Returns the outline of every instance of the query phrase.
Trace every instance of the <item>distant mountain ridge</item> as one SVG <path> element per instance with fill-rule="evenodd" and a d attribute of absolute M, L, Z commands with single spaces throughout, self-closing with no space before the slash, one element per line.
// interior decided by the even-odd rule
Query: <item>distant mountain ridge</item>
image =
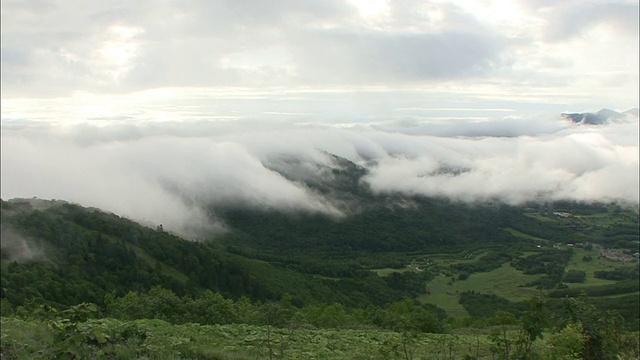
<path fill-rule="evenodd" d="M 638 119 L 639 110 L 635 108 L 630 109 L 623 112 L 619 112 L 605 108 L 595 113 L 588 112 L 582 113 L 561 113 L 562 117 L 575 123 L 593 125 L 606 125 L 614 123 L 621 123 L 633 121 L 637 121 Z"/>

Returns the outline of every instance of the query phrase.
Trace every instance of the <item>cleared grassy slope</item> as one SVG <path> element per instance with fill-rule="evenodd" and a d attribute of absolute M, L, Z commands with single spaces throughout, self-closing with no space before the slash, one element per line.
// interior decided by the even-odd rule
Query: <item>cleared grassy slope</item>
<path fill-rule="evenodd" d="M 534 296 L 541 295 L 543 291 L 530 288 L 518 287 L 521 285 L 533 281 L 542 275 L 526 275 L 515 269 L 507 262 L 500 267 L 489 272 L 471 274 L 467 280 L 456 280 L 452 282 L 452 278 L 445 276 L 437 276 L 425 285 L 432 291 L 430 295 L 420 295 L 419 300 L 426 303 L 431 303 L 444 309 L 448 315 L 456 317 L 467 316 L 469 315 L 458 302 L 458 294 L 465 291 L 472 290 L 482 293 L 491 293 L 508 299 L 512 301 L 518 301 L 527 300 Z"/>

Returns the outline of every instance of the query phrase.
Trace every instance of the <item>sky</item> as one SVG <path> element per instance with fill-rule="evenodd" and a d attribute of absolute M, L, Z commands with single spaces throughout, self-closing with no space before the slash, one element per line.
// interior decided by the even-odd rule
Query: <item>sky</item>
<path fill-rule="evenodd" d="M 607 126 L 581 126 L 562 120 L 560 112 L 594 112 L 606 107 L 621 112 L 639 106 L 638 1 L 462 0 L 293 0 L 271 1 L 197 0 L 169 1 L 2 0 L 1 7 L 1 60 L 2 198 L 25 197 L 58 198 L 98 207 L 143 221 L 168 223 L 176 229 L 211 222 L 203 204 L 239 201 L 282 209 L 303 209 L 338 215 L 343 209 L 298 183 L 284 178 L 264 165 L 278 157 L 295 155 L 314 163 L 329 164 L 318 148 L 371 167 L 365 182 L 375 191 L 445 196 L 471 202 L 498 198 L 510 203 L 547 198 L 638 203 L 638 116 Z M 443 177 L 437 169 L 449 167 L 465 169 L 459 177 Z"/>

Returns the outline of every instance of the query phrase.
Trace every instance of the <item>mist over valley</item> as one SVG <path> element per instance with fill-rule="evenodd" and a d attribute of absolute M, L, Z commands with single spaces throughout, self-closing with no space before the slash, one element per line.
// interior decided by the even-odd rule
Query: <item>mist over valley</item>
<path fill-rule="evenodd" d="M 428 123 L 413 127 L 370 124 L 357 124 L 347 127 L 286 121 L 241 122 L 209 121 L 152 123 L 132 122 L 101 125 L 31 124 L 2 126 L 2 198 L 26 198 L 61 199 L 114 212 L 148 224 L 163 224 L 177 233 L 192 234 L 194 230 L 220 231 L 226 226 L 215 214 L 217 207 L 239 206 L 288 212 L 320 213 L 332 217 L 343 217 L 359 210 L 357 192 L 445 198 L 465 203 L 499 202 L 512 205 L 562 200 L 614 203 L 638 209 L 638 116 L 608 125 L 572 124 L 558 115 L 549 118 L 513 119 L 508 126 L 514 135 L 504 136 L 505 122 L 501 119 L 479 123 L 449 124 L 450 135 L 444 135 L 436 122 L 434 134 L 428 132 Z M 420 133 L 410 132 L 411 128 L 421 128 Z"/>

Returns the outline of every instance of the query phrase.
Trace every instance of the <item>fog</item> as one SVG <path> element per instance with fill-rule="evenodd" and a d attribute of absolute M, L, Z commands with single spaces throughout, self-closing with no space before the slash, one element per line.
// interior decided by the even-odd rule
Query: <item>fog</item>
<path fill-rule="evenodd" d="M 362 184 L 377 193 L 394 193 L 445 197 L 466 202 L 499 201 L 512 204 L 534 201 L 562 200 L 615 202 L 638 208 L 638 118 L 620 123 L 597 126 L 570 123 L 558 115 L 525 119 L 501 119 L 479 122 L 376 122 L 345 125 L 296 121 L 276 121 L 272 120 L 163 122 L 110 122 L 105 125 L 32 123 L 4 125 L 2 129 L 2 198 L 31 197 L 65 200 L 99 208 L 148 224 L 163 224 L 167 230 L 190 236 L 201 231 L 224 231 L 224 224 L 215 219 L 215 207 L 237 205 L 290 212 L 302 211 L 323 213 L 333 217 L 348 216 L 347 208 L 340 201 L 314 191 L 303 183 L 304 178 L 330 176 L 328 169 L 336 166 L 328 154 L 334 154 L 369 168 Z M 274 170 L 277 163 L 290 164 L 287 178 Z"/>
<path fill-rule="evenodd" d="M 37 241 L 28 237 L 23 236 L 13 229 L 4 224 L 0 228 L 0 246 L 2 254 L 2 258 L 11 261 L 21 262 L 34 261 L 43 261 L 47 260 L 44 250 L 38 245 Z"/>

